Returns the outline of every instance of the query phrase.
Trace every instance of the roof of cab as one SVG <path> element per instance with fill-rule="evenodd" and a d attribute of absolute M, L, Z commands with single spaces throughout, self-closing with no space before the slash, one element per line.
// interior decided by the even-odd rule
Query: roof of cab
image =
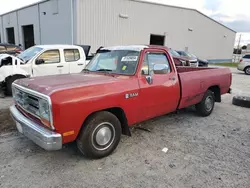
<path fill-rule="evenodd" d="M 55 44 L 51 45 L 36 45 L 36 47 L 38 47 L 48 49 L 63 48 L 74 48 L 72 47 L 77 48 L 82 48 L 80 46 L 74 45 L 69 45 L 65 44 L 67 45 L 59 44 Z"/>
<path fill-rule="evenodd" d="M 167 50 L 168 52 L 169 48 L 165 46 L 155 45 L 125 45 L 123 46 L 117 46 L 103 47 L 102 50 L 126 50 L 141 51 L 147 48 L 148 48 Z"/>
<path fill-rule="evenodd" d="M 148 46 L 144 45 L 125 45 L 123 46 L 115 46 L 105 47 L 101 49 L 104 50 L 127 50 L 140 51 L 146 48 L 148 48 Z"/>

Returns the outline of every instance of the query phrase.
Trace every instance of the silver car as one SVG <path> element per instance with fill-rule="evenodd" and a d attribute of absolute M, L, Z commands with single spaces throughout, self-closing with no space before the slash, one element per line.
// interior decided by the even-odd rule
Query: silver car
<path fill-rule="evenodd" d="M 238 65 L 237 69 L 241 71 L 244 71 L 246 75 L 250 75 L 250 54 L 246 54 L 248 55 L 243 56 L 243 58 L 241 59 L 239 64 Z"/>
<path fill-rule="evenodd" d="M 194 57 L 191 53 L 183 51 L 177 51 L 181 56 L 189 58 L 190 66 L 193 67 L 198 67 L 199 65 L 197 57 Z"/>

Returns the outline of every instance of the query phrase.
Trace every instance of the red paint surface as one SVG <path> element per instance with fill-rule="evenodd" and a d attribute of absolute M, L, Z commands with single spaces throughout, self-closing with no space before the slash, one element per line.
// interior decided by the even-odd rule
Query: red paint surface
<path fill-rule="evenodd" d="M 229 69 L 225 68 L 212 69 L 212 68 L 176 68 L 172 59 L 167 51 L 168 48 L 152 46 L 142 51 L 136 74 L 133 76 L 112 75 L 101 73 L 84 73 L 68 75 L 39 77 L 32 79 L 23 79 L 16 82 L 24 86 L 50 96 L 52 101 L 54 125 L 58 133 L 62 134 L 69 131 L 75 131 L 74 135 L 63 138 L 63 143 L 71 142 L 75 140 L 81 128 L 83 123 L 88 116 L 94 112 L 110 108 L 117 107 L 123 109 L 125 113 L 130 126 L 139 122 L 174 111 L 178 108 L 184 108 L 200 102 L 207 89 L 212 86 L 219 86 L 221 90 L 221 94 L 225 94 L 229 90 L 231 83 L 231 73 Z M 153 84 L 149 85 L 146 80 L 145 76 L 141 75 L 141 71 L 143 56 L 147 51 L 162 52 L 166 53 L 170 60 L 172 72 L 168 74 L 157 75 L 153 75 Z M 137 97 L 126 99 L 124 95 L 128 93 L 138 93 Z"/>

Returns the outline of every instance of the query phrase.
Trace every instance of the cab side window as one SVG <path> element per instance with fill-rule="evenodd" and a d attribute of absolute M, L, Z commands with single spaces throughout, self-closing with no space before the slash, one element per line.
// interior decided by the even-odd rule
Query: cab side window
<path fill-rule="evenodd" d="M 250 54 L 246 55 L 242 58 L 250 59 Z"/>
<path fill-rule="evenodd" d="M 143 61 L 142 70 L 142 74 L 145 75 L 153 74 L 153 68 L 155 64 L 166 64 L 168 68 L 168 72 L 171 72 L 171 69 L 170 64 L 168 59 L 164 53 L 157 53 L 153 52 L 153 53 L 150 52 L 146 54 Z"/>
<path fill-rule="evenodd" d="M 42 54 L 39 56 L 37 60 L 42 60 L 45 62 L 42 64 L 49 64 L 60 63 L 60 54 L 59 50 L 50 50 L 46 51 Z"/>
<path fill-rule="evenodd" d="M 78 61 L 80 58 L 80 54 L 78 49 L 65 49 L 64 51 L 65 61 L 68 62 Z"/>

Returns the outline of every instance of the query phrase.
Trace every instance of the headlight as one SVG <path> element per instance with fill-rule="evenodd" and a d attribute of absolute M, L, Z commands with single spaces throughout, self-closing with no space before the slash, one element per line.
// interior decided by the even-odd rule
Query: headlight
<path fill-rule="evenodd" d="M 50 116 L 50 109 L 49 105 L 47 101 L 43 99 L 39 99 L 39 111 L 41 120 L 46 126 L 51 127 Z"/>
<path fill-rule="evenodd" d="M 186 62 L 182 60 L 180 60 L 180 61 L 183 67 L 184 65 L 185 67 Z"/>
<path fill-rule="evenodd" d="M 12 95 L 14 100 L 15 100 L 16 92 L 15 87 L 12 87 Z"/>

